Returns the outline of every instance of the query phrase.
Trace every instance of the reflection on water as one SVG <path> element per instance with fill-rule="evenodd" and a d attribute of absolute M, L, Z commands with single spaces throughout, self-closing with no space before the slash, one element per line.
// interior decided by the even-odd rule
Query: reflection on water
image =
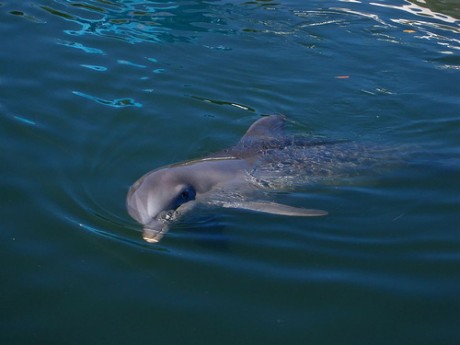
<path fill-rule="evenodd" d="M 255 112 L 255 109 L 253 109 L 248 106 L 227 101 L 217 100 L 208 99 L 197 96 L 192 96 L 192 98 L 208 103 L 210 103 L 220 105 L 230 106 L 238 108 L 244 110 Z"/>
<path fill-rule="evenodd" d="M 71 41 L 63 40 L 57 40 L 57 44 L 63 45 L 72 48 L 79 49 L 85 52 L 85 53 L 94 54 L 104 54 L 103 50 L 96 48 L 88 47 L 80 43 L 75 42 Z"/>
<path fill-rule="evenodd" d="M 75 95 L 89 99 L 101 104 L 117 108 L 132 106 L 137 107 L 142 107 L 142 104 L 137 102 L 132 99 L 128 98 L 124 98 L 111 100 L 104 99 L 97 97 L 78 91 L 72 91 Z"/>
<path fill-rule="evenodd" d="M 37 23 L 44 24 L 47 22 L 32 15 L 26 13 L 22 11 L 16 10 L 11 10 L 10 12 L 9 10 L 9 14 L 16 16 L 18 16 L 30 21 Z"/>
<path fill-rule="evenodd" d="M 75 30 L 64 30 L 70 36 L 80 36 L 88 34 L 126 41 L 132 44 L 143 42 L 149 42 L 153 43 L 181 41 L 188 40 L 189 36 L 181 36 L 180 31 L 204 31 L 201 27 L 194 23 L 205 23 L 211 20 L 203 15 L 205 4 L 201 3 L 181 3 L 170 1 L 163 3 L 147 1 L 111 1 L 79 3 L 67 0 L 55 0 L 55 6 L 41 6 L 42 10 L 68 21 L 76 23 L 80 28 Z"/>
<path fill-rule="evenodd" d="M 422 7 L 418 5 L 413 3 L 409 3 L 405 5 L 400 6 L 396 6 L 379 3 L 375 3 L 374 5 L 384 7 L 397 9 L 402 10 L 411 14 L 425 18 L 430 18 L 438 20 L 436 21 L 416 20 L 412 19 L 394 18 L 393 17 L 392 22 L 404 24 L 422 30 L 426 30 L 427 33 L 429 33 L 428 29 L 433 28 L 443 30 L 451 31 L 455 33 L 460 33 L 459 20 L 449 16 L 437 13 L 432 11 L 428 8 Z M 444 37 L 432 34 L 433 37 L 442 38 Z M 455 42 L 459 43 L 459 40 L 452 40 Z"/>
<path fill-rule="evenodd" d="M 446 15 L 450 23 L 452 18 L 460 19 L 460 2 L 457 0 L 420 0 L 416 1 L 412 0 L 411 2 L 417 7 L 427 8 L 430 10 L 428 11 L 421 10 L 422 15 L 432 16 L 436 17 L 440 19 L 443 17 L 441 13 Z"/>
<path fill-rule="evenodd" d="M 400 4 L 388 4 L 384 2 L 371 2 L 370 4 L 374 6 L 403 11 L 403 15 L 396 17 L 396 12 L 391 12 L 390 19 L 383 19 L 383 16 L 372 13 L 357 11 L 351 6 L 348 8 L 337 8 L 337 10 L 347 13 L 369 18 L 390 29 L 391 30 L 382 35 L 381 30 L 376 30 L 375 35 L 386 41 L 398 44 L 401 43 L 401 38 L 395 33 L 395 29 L 402 25 L 401 32 L 408 34 L 413 34 L 415 38 L 432 40 L 436 42 L 440 47 L 439 53 L 446 55 L 453 55 L 458 56 L 460 49 L 460 40 L 450 33 L 460 34 L 460 20 L 450 14 L 459 14 L 459 5 L 452 2 L 451 4 L 435 1 L 421 1 L 413 2 L 405 1 Z M 442 64 L 442 68 L 451 69 L 460 69 L 460 60 L 457 58 L 437 59 Z M 342 1 L 346 2 L 359 3 L 359 1 Z"/>
<path fill-rule="evenodd" d="M 42 11 L 75 24 L 78 28 L 64 29 L 68 39 L 58 39 L 57 43 L 92 54 L 105 54 L 104 49 L 88 45 L 77 38 L 86 35 L 95 35 L 102 38 L 120 40 L 133 44 L 146 43 L 191 42 L 201 37 L 205 32 L 214 32 L 224 34 L 272 34 L 290 37 L 309 49 L 316 48 L 321 42 L 323 36 L 311 28 L 332 25 L 340 27 L 348 26 L 350 31 L 355 26 L 359 27 L 359 19 L 367 19 L 375 22 L 370 31 L 376 38 L 397 44 L 406 41 L 408 37 L 401 37 L 400 33 L 410 34 L 415 38 L 433 40 L 440 46 L 440 53 L 446 55 L 459 55 L 460 41 L 450 33 L 460 33 L 459 6 L 456 1 L 427 1 L 372 2 L 364 7 L 362 2 L 357 0 L 344 0 L 326 3 L 330 6 L 319 10 L 304 9 L 302 5 L 289 7 L 282 3 L 262 0 L 248 1 L 233 5 L 215 4 L 200 1 L 194 2 L 169 1 L 164 3 L 147 1 L 96 1 L 76 2 L 69 0 L 55 0 L 50 4 L 37 6 Z M 35 15 L 28 14 L 25 10 L 15 9 L 8 13 L 39 23 L 47 23 Z M 458 69 L 460 64 L 457 59 L 450 58 L 445 61 L 441 60 L 442 67 Z M 258 16 L 248 19 L 243 12 L 246 7 L 256 7 L 260 12 Z M 219 43 L 205 46 L 213 50 L 231 51 L 230 47 Z M 232 16 L 233 21 L 227 21 L 223 16 L 224 11 Z M 94 70 L 101 71 L 104 67 L 95 66 Z M 165 69 L 157 68 L 155 73 L 161 73 Z M 233 25 L 234 21 L 240 21 L 240 26 Z M 380 11 L 384 8 L 393 11 Z M 91 68 L 88 64 L 82 67 Z"/>
<path fill-rule="evenodd" d="M 373 3 L 373 5 L 391 8 L 398 9 L 418 16 L 440 20 L 447 23 L 454 23 L 458 22 L 458 20 L 448 15 L 439 13 L 433 10 L 436 6 L 431 7 L 428 2 L 428 7 L 423 6 L 425 2 L 413 2 L 405 1 L 405 4 L 399 5 L 391 5 L 383 3 Z M 435 2 L 430 3 L 434 4 Z"/>

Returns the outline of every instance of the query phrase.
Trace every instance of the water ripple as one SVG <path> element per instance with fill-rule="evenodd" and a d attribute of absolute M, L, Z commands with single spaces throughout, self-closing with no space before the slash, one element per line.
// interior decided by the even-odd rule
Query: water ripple
<path fill-rule="evenodd" d="M 98 48 L 94 48 L 88 47 L 80 43 L 68 41 L 66 40 L 58 40 L 57 43 L 58 44 L 72 48 L 83 50 L 85 52 L 91 54 L 104 54 L 104 51 Z"/>
<path fill-rule="evenodd" d="M 12 10 L 8 13 L 15 16 L 18 16 L 35 23 L 44 24 L 47 22 L 32 15 L 28 14 L 23 11 L 17 10 Z"/>
<path fill-rule="evenodd" d="M 122 40 L 132 44 L 144 42 L 159 43 L 159 42 L 180 40 L 181 42 L 190 38 L 178 33 L 185 29 L 191 31 L 204 31 L 194 23 L 210 21 L 205 16 L 194 10 L 195 4 L 181 4 L 174 2 L 160 3 L 156 2 L 132 1 L 117 2 L 113 1 L 96 2 L 88 1 L 84 3 L 77 3 L 67 0 L 54 0 L 56 6 L 41 6 L 41 9 L 64 20 L 73 22 L 81 27 L 76 30 L 64 30 L 66 34 L 74 36 L 95 35 L 112 39 Z M 78 16 L 77 11 L 81 12 Z"/>
<path fill-rule="evenodd" d="M 402 0 L 368 2 L 355 0 L 344 1 L 248 0 L 237 1 L 45 0 L 18 2 L 0 0 L 3 33 L 1 114 L 2 162 L 2 259 L 5 269 L 6 314 L 3 330 L 10 342 L 31 343 L 72 334 L 79 343 L 97 342 L 92 335 L 101 334 L 99 343 L 146 342 L 154 334 L 159 343 L 185 343 L 197 338 L 206 343 L 322 343 L 357 343 L 388 344 L 458 343 L 458 276 L 460 239 L 458 235 L 459 195 L 458 95 L 454 83 L 460 65 L 457 21 L 454 14 L 429 15 Z M 261 113 L 281 112 L 304 124 L 294 129 L 327 138 L 356 138 L 378 142 L 421 145 L 413 162 L 384 172 L 364 169 L 374 175 L 355 184 L 314 185 L 293 193 L 272 195 L 274 200 L 295 206 L 325 209 L 330 214 L 322 219 L 303 219 L 223 209 L 201 210 L 175 225 L 161 243 L 154 245 L 142 241 L 142 229 L 126 213 L 125 200 L 130 183 L 152 168 L 214 152 L 232 145 Z M 104 332 L 78 331 L 68 313 L 85 322 L 80 328 Z M 184 332 L 172 332 L 171 321 L 185 325 Z M 98 310 L 101 323 L 85 317 Z M 425 4 L 438 13 L 431 0 Z"/>
<path fill-rule="evenodd" d="M 107 68 L 102 66 L 91 65 L 87 64 L 81 64 L 82 67 L 89 68 L 89 69 L 101 72 L 107 71 Z"/>
<path fill-rule="evenodd" d="M 73 91 L 73 95 L 74 94 L 81 97 L 89 99 L 98 103 L 101 104 L 112 107 L 116 108 L 131 107 L 129 106 L 138 107 L 142 107 L 142 104 L 137 102 L 133 99 L 129 98 L 122 98 L 111 100 L 109 100 L 90 95 L 79 91 Z"/>
<path fill-rule="evenodd" d="M 418 3 L 412 2 L 405 0 L 403 5 L 392 5 L 384 3 L 376 3 L 372 2 L 371 5 L 383 7 L 390 8 L 403 11 L 414 15 L 419 16 L 426 18 L 431 18 L 436 19 L 442 21 L 446 23 L 459 23 L 458 19 L 451 16 L 433 11 L 429 7 L 425 7 Z M 450 28 L 456 31 L 454 27 Z"/>

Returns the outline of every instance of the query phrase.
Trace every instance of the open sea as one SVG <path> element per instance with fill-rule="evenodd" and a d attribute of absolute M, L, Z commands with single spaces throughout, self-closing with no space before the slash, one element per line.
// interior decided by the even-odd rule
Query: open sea
<path fill-rule="evenodd" d="M 107 0 L 0 0 L 0 345 L 33 344 L 149 344 L 428 345 L 460 345 L 460 2 L 456 0 L 311 0 L 196 0 L 172 1 Z M 284 114 L 291 120 L 291 131 L 317 137 L 388 145 L 401 150 L 401 162 L 382 169 L 364 169 L 366 177 L 342 181 L 325 179 L 291 192 L 274 193 L 275 200 L 294 206 L 327 210 L 326 217 L 299 218 L 220 208 L 204 209 L 175 224 L 158 245 L 143 241 L 141 226 L 128 216 L 125 205 L 127 190 L 140 176 L 157 167 L 210 154 L 235 144 L 253 122 L 267 114 Z"/>

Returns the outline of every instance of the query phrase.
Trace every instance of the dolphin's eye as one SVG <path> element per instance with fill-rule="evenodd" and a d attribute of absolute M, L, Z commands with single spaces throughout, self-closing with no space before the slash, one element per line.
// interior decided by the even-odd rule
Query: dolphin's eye
<path fill-rule="evenodd" d="M 182 191 L 180 195 L 181 199 L 185 202 L 185 201 L 194 200 L 196 195 L 196 193 L 193 187 L 189 186 L 182 190 Z"/>
<path fill-rule="evenodd" d="M 177 198 L 175 202 L 175 208 L 176 208 L 183 204 L 187 202 L 195 199 L 196 193 L 194 189 L 190 186 L 188 186 L 181 191 Z"/>

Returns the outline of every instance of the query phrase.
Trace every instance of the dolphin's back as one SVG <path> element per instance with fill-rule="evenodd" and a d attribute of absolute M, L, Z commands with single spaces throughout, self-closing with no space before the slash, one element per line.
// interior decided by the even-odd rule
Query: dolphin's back
<path fill-rule="evenodd" d="M 383 170 L 395 164 L 399 164 L 401 159 L 397 149 L 373 144 L 364 144 L 347 141 L 327 142 L 322 143 L 318 141 L 307 145 L 290 145 L 280 149 L 270 149 L 266 150 L 254 160 L 250 174 L 253 180 L 262 185 L 272 188 L 289 188 L 304 185 L 308 185 L 320 183 L 333 184 L 343 180 L 359 176 L 365 177 L 374 174 L 379 170 Z"/>
<path fill-rule="evenodd" d="M 288 188 L 322 182 L 334 183 L 341 179 L 373 172 L 398 160 L 397 150 L 389 148 L 384 148 L 378 145 L 358 143 L 348 140 L 329 140 L 316 137 L 300 136 L 288 136 L 285 131 L 286 117 L 279 115 L 273 115 L 259 119 L 254 123 L 236 145 L 212 155 L 209 157 L 217 158 L 221 157 L 246 160 L 250 167 L 248 173 L 252 181 L 262 186 L 273 188 Z"/>

